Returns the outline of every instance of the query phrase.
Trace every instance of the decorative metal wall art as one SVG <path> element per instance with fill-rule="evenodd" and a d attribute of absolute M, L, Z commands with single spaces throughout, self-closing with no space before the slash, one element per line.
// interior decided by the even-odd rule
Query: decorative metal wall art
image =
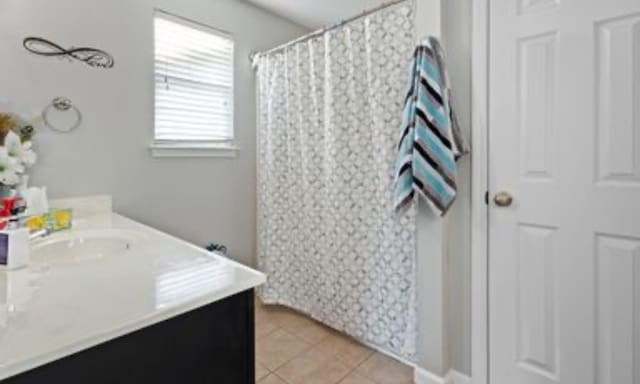
<path fill-rule="evenodd" d="M 113 56 L 106 52 L 98 49 L 86 47 L 73 47 L 66 49 L 57 44 L 43 38 L 37 37 L 28 37 L 23 40 L 23 45 L 28 51 L 38 55 L 56 57 L 68 57 L 83 62 L 92 67 L 97 68 L 103 68 L 108 69 L 114 67 L 114 60 Z"/>

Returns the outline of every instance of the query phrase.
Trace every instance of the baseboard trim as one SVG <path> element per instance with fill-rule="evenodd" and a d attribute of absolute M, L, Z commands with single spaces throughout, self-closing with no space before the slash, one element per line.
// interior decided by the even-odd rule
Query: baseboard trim
<path fill-rule="evenodd" d="M 414 380 L 415 384 L 472 384 L 471 378 L 457 371 L 453 370 L 449 371 L 444 377 L 434 374 L 424 369 L 419 367 L 415 367 L 414 372 Z"/>
<path fill-rule="evenodd" d="M 434 374 L 424 369 L 419 367 L 415 367 L 414 372 L 414 384 L 447 384 L 446 378 Z"/>
<path fill-rule="evenodd" d="M 455 370 L 451 370 L 448 374 L 449 383 L 452 384 L 472 384 L 472 378 Z"/>

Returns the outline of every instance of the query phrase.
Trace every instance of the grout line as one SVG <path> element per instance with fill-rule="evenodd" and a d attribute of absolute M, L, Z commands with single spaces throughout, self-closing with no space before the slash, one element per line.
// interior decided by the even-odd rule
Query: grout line
<path fill-rule="evenodd" d="M 275 327 L 272 331 L 268 332 L 261 337 L 260 339 L 263 339 L 271 335 L 280 330 L 283 330 L 279 327 Z"/>
<path fill-rule="evenodd" d="M 289 382 L 284 379 L 284 378 L 277 374 L 278 373 L 273 372 L 273 375 L 277 377 L 283 382 L 287 384 L 291 384 Z"/>
<path fill-rule="evenodd" d="M 308 351 L 313 348 L 313 345 L 311 345 L 305 341 L 293 334 L 284 329 L 280 328 L 283 332 L 288 334 L 289 335 L 306 344 L 307 344 L 308 347 L 303 350 L 299 353 L 284 362 L 276 367 L 273 371 L 275 375 L 275 371 L 281 368 L 288 363 L 296 358 L 300 356 Z"/>
<path fill-rule="evenodd" d="M 365 374 L 361 374 L 357 372 L 358 368 L 359 368 L 363 365 L 374 356 L 376 352 L 372 350 L 372 353 L 371 353 L 364 359 L 358 364 L 354 367 L 353 372 L 375 383 L 377 383 L 377 381 Z"/>
<path fill-rule="evenodd" d="M 277 326 L 275 328 L 265 334 L 261 335 L 263 336 L 257 337 L 255 339 L 256 341 L 262 339 L 263 339 L 274 333 L 281 328 Z"/>
<path fill-rule="evenodd" d="M 339 384 L 343 382 L 347 377 L 353 373 L 353 370 L 349 370 L 344 376 L 339 379 L 333 384 Z M 342 365 L 346 366 L 345 364 Z"/>

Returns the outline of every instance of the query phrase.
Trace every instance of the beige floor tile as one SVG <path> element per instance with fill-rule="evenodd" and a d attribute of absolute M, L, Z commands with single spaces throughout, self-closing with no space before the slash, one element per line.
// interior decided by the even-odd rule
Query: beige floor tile
<path fill-rule="evenodd" d="M 315 344 L 323 340 L 328 334 L 328 329 L 309 317 L 303 314 L 282 306 L 269 306 L 258 304 L 256 306 L 256 324 L 261 327 L 260 331 L 255 333 L 263 336 L 265 331 L 270 332 L 278 327 L 282 328 L 288 332 L 298 336 L 310 343 Z"/>
<path fill-rule="evenodd" d="M 357 373 L 370 379 L 379 384 L 409 384 L 413 383 L 413 370 L 409 367 L 380 353 L 375 353 L 355 370 Z"/>
<path fill-rule="evenodd" d="M 269 314 L 269 310 L 261 303 L 256 296 L 255 315 L 255 335 L 256 339 L 260 339 L 270 334 L 280 327 L 273 321 Z"/>
<path fill-rule="evenodd" d="M 285 364 L 276 371 L 277 375 L 284 379 L 289 384 L 336 384 L 350 372 L 350 368 L 332 356 L 326 354 L 316 349 L 311 349 L 296 357 Z"/>
<path fill-rule="evenodd" d="M 273 321 L 270 315 L 270 311 L 264 306 L 255 306 L 255 318 L 257 322 L 260 321 L 264 321 L 273 322 Z"/>
<path fill-rule="evenodd" d="M 270 375 L 257 382 L 257 384 L 287 384 L 275 374 L 270 374 Z"/>
<path fill-rule="evenodd" d="M 275 323 L 265 320 L 260 320 L 256 319 L 255 326 L 255 335 L 256 339 L 259 339 L 264 337 L 270 334 L 279 328 Z"/>
<path fill-rule="evenodd" d="M 331 335 L 332 331 L 325 326 L 315 321 L 310 320 L 306 324 L 292 330 L 290 332 L 301 338 L 310 344 L 314 345 L 319 343 Z"/>
<path fill-rule="evenodd" d="M 271 308 L 265 310 L 265 311 L 269 319 L 279 326 L 285 328 L 293 329 L 298 328 L 305 325 L 311 320 L 305 316 L 285 307 L 278 306 Z"/>
<path fill-rule="evenodd" d="M 315 321 L 305 315 L 292 311 L 285 311 L 277 320 L 278 325 L 287 330 L 292 332 L 310 325 L 314 325 Z"/>
<path fill-rule="evenodd" d="M 272 333 L 260 339 L 256 343 L 256 359 L 272 372 L 283 364 L 310 348 L 311 345 L 301 339 L 282 330 L 278 329 Z"/>
<path fill-rule="evenodd" d="M 355 373 L 352 373 L 349 375 L 338 384 L 376 384 L 376 383 L 362 376 Z"/>
<path fill-rule="evenodd" d="M 258 381 L 263 378 L 270 374 L 270 372 L 265 366 L 260 363 L 256 361 L 255 366 L 255 380 Z"/>
<path fill-rule="evenodd" d="M 286 316 L 291 311 L 284 307 L 276 305 L 262 305 L 256 308 L 256 318 L 265 319 L 272 322 L 276 322 L 275 320 L 280 318 L 282 316 Z"/>
<path fill-rule="evenodd" d="M 330 335 L 317 345 L 317 348 L 325 353 L 335 356 L 339 360 L 348 366 L 352 368 L 356 367 L 370 356 L 373 352 L 372 350 L 361 344 L 349 337 L 335 331 L 331 331 Z"/>

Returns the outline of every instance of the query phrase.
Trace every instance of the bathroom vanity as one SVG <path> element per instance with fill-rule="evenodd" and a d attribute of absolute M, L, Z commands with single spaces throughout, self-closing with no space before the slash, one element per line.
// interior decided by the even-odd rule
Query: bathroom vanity
<path fill-rule="evenodd" d="M 38 240 L 32 246 L 30 268 L 14 271 L 0 271 L 0 384 L 59 383 L 200 383 L 237 384 L 254 383 L 254 306 L 253 289 L 265 281 L 264 275 L 225 258 L 113 213 L 105 213 L 76 218 L 74 229 Z"/>

